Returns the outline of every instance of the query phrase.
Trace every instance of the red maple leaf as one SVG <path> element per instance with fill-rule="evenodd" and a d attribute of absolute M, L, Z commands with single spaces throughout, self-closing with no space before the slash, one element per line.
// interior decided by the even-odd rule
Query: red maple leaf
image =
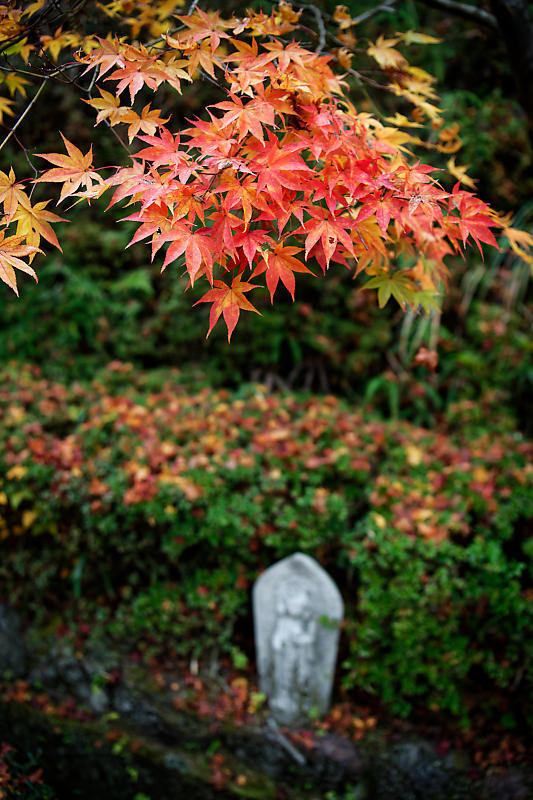
<path fill-rule="evenodd" d="M 135 155 L 136 158 L 140 158 L 151 162 L 154 168 L 161 166 L 172 167 L 180 181 L 186 182 L 190 177 L 194 170 L 194 166 L 190 161 L 188 154 L 181 148 L 180 135 L 173 136 L 171 132 L 165 127 L 161 127 L 159 136 L 143 136 L 137 137 L 142 141 L 150 145 L 150 146 L 139 151 Z"/>
<path fill-rule="evenodd" d="M 253 164 L 258 174 L 258 193 L 266 188 L 274 200 L 283 206 L 283 191 L 285 187 L 294 190 L 302 189 L 302 173 L 311 175 L 312 171 L 296 151 L 303 149 L 304 145 L 299 142 L 280 142 L 271 132 L 267 131 L 269 142 L 262 148 L 258 147 L 256 157 Z"/>
<path fill-rule="evenodd" d="M 294 302 L 295 281 L 294 272 L 307 273 L 313 274 L 301 261 L 295 258 L 295 254 L 301 252 L 301 248 L 293 247 L 292 246 L 284 247 L 281 241 L 270 251 L 262 251 L 262 262 L 256 266 L 252 274 L 252 278 L 266 271 L 266 282 L 271 298 L 271 303 L 273 303 L 273 297 L 280 279 L 290 294 Z"/>
<path fill-rule="evenodd" d="M 236 248 L 242 248 L 242 251 L 247 260 L 249 266 L 251 266 L 257 251 L 267 244 L 269 248 L 274 246 L 274 241 L 264 230 L 256 229 L 257 230 L 236 231 L 233 241 Z"/>
<path fill-rule="evenodd" d="M 165 242 L 170 242 L 161 271 L 165 269 L 168 264 L 177 259 L 180 255 L 184 254 L 186 267 L 192 286 L 196 277 L 205 273 L 211 284 L 213 280 L 213 266 L 212 243 L 210 237 L 202 232 L 194 231 L 182 220 L 177 220 L 169 230 L 153 236 L 152 257 Z"/>
<path fill-rule="evenodd" d="M 267 101 L 256 99 L 249 102 L 245 105 L 239 97 L 230 93 L 231 100 L 216 104 L 215 107 L 227 111 L 219 121 L 220 127 L 223 129 L 231 125 L 238 129 L 238 142 L 244 139 L 249 133 L 262 143 L 264 142 L 263 129 L 262 124 L 274 125 L 275 113 L 273 106 Z"/>
<path fill-rule="evenodd" d="M 242 271 L 234 278 L 230 287 L 222 281 L 214 281 L 214 288 L 210 290 L 196 303 L 209 302 L 213 303 L 210 314 L 210 324 L 207 337 L 222 314 L 228 330 L 228 343 L 238 320 L 241 309 L 261 313 L 245 298 L 244 293 L 258 287 L 252 284 L 241 281 Z"/>
<path fill-rule="evenodd" d="M 489 215 L 490 210 L 488 206 L 471 193 L 461 190 L 458 182 L 454 187 L 450 200 L 450 208 L 457 208 L 459 212 L 459 217 L 451 216 L 447 217 L 447 223 L 457 223 L 461 234 L 463 246 L 470 235 L 475 242 L 482 256 L 481 241 L 498 248 L 496 240 L 490 228 L 502 224 Z"/>
<path fill-rule="evenodd" d="M 315 217 L 309 220 L 294 233 L 306 233 L 305 248 L 305 254 L 306 260 L 312 247 L 319 241 L 323 251 L 327 268 L 336 250 L 338 243 L 342 244 L 351 255 L 355 257 L 353 242 L 346 229 L 354 228 L 354 221 L 349 217 L 329 215 L 324 209 L 316 208 Z"/>

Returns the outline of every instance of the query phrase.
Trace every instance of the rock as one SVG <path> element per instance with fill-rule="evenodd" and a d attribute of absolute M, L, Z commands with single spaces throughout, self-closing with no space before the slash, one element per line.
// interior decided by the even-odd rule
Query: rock
<path fill-rule="evenodd" d="M 21 624 L 17 613 L 12 609 L 4 605 L 0 605 L 0 676 L 4 675 L 14 677 L 19 677 L 24 674 L 27 665 L 28 655 Z"/>
<path fill-rule="evenodd" d="M 162 762 L 167 769 L 179 772 L 180 773 L 186 773 L 190 771 L 189 767 L 185 760 L 181 756 L 176 753 L 168 753 L 164 755 Z"/>
<path fill-rule="evenodd" d="M 129 715 L 134 709 L 134 704 L 131 692 L 124 686 L 119 686 L 113 691 L 113 706 L 115 711 L 123 715 Z"/>
<path fill-rule="evenodd" d="M 356 775 L 361 773 L 365 762 L 361 753 L 353 742 L 342 736 L 329 733 L 316 739 L 313 752 L 319 757 L 331 762 L 339 768 L 342 768 L 344 772 Z"/>
<path fill-rule="evenodd" d="M 104 689 L 93 687 L 88 700 L 91 710 L 97 714 L 104 714 L 109 708 L 109 698 L 107 693 Z"/>
<path fill-rule="evenodd" d="M 429 743 L 421 741 L 411 741 L 407 740 L 393 746 L 380 758 L 373 763 L 369 771 L 370 796 L 375 800 L 440 800 L 471 800 L 473 796 L 471 783 L 466 774 L 453 768 L 440 757 Z"/>
<path fill-rule="evenodd" d="M 510 768 L 501 774 L 495 774 L 489 775 L 485 778 L 484 783 L 485 795 L 488 800 L 530 800 L 533 796 L 533 773 Z"/>

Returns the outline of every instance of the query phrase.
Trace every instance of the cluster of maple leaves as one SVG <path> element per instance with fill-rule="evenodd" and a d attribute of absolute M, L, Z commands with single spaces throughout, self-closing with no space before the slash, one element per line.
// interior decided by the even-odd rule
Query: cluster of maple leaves
<path fill-rule="evenodd" d="M 533 238 L 514 229 L 471 192 L 460 187 L 471 179 L 452 162 L 448 167 L 459 179 L 452 192 L 443 190 L 431 167 L 417 161 L 408 148 L 422 141 L 401 128 L 420 127 L 423 117 L 437 130 L 442 124 L 430 75 L 410 65 L 394 45 L 433 43 L 435 39 L 411 31 L 368 45 L 367 53 L 387 75 L 388 88 L 414 106 L 411 120 L 400 114 L 382 121 L 352 105 L 345 77 L 360 75 L 351 67 L 353 42 L 352 19 L 342 6 L 335 11 L 338 42 L 347 46 L 324 55 L 282 38 L 297 29 L 300 13 L 283 1 L 270 15 L 248 10 L 246 18 L 221 19 L 217 12 L 196 11 L 177 18 L 178 30 L 168 28 L 168 15 L 177 3 L 157 4 L 148 29 L 160 35 L 149 44 L 127 42 L 124 37 L 69 39 L 63 30 L 40 48 L 83 46 L 76 58 L 91 81 L 88 103 L 97 111 L 96 124 L 125 125 L 132 152 L 129 165 L 100 169 L 93 165 L 92 148 L 85 154 L 64 137 L 65 153 L 41 154 L 50 165 L 36 181 L 61 183 L 60 200 L 89 201 L 113 189 L 109 207 L 124 201 L 135 209 L 124 218 L 139 223 L 132 242 L 149 239 L 153 256 L 166 247 L 162 270 L 172 264 L 185 268 L 191 285 L 202 278 L 210 286 L 198 302 L 211 304 L 209 333 L 222 315 L 230 338 L 242 310 L 257 311 L 250 299 L 252 292 L 265 285 L 272 300 L 280 282 L 294 299 L 295 273 L 325 272 L 334 263 L 369 277 L 364 289 L 376 289 L 381 307 L 392 296 L 403 306 L 431 308 L 446 276 L 445 256 L 462 252 L 468 240 L 497 246 L 492 229 L 503 227 L 512 247 L 527 259 Z M 15 268 L 37 277 L 31 265 L 42 238 L 60 247 L 51 226 L 62 219 L 47 209 L 48 201 L 32 204 L 30 195 L 12 171 L 0 174 L 0 201 L 5 209 L 0 245 L 0 278 L 17 292 Z M 215 83 L 227 96 L 182 131 L 174 132 L 171 120 L 149 104 L 134 110 L 140 90 L 168 86 L 177 91 L 200 74 Z M 457 130 L 447 127 L 439 135 L 441 151 L 452 153 L 457 149 Z M 140 8 L 130 19 L 137 35 L 144 25 Z M 110 15 L 126 11 L 123 1 L 104 7 Z M 19 44 L 19 56 L 28 59 L 31 46 L 23 39 Z M 332 70 L 334 57 L 344 74 Z M 14 236 L 5 234 L 16 224 Z"/>

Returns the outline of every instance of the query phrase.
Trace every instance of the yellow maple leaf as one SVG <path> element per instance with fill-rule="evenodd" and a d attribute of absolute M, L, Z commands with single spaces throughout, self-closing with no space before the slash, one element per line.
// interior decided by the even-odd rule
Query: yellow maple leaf
<path fill-rule="evenodd" d="M 81 41 L 80 37 L 75 33 L 67 31 L 63 33 L 60 27 L 53 36 L 45 35 L 41 36 L 41 45 L 50 55 L 53 61 L 57 62 L 60 52 L 64 49 L 72 49 L 76 48 L 80 45 Z"/>
<path fill-rule="evenodd" d="M 26 97 L 25 85 L 29 85 L 31 83 L 21 76 L 14 72 L 10 72 L 3 76 L 2 77 L 2 81 L 6 86 L 12 98 L 17 91 L 24 97 Z"/>
<path fill-rule="evenodd" d="M 101 97 L 84 101 L 98 111 L 95 125 L 97 125 L 103 120 L 108 119 L 111 126 L 116 125 L 123 121 L 124 116 L 132 110 L 127 107 L 120 107 L 120 98 L 109 92 L 98 87 L 100 92 Z"/>
<path fill-rule="evenodd" d="M 512 250 L 524 261 L 529 264 L 533 272 L 533 236 L 525 231 L 516 229 L 510 226 L 507 221 L 503 217 L 503 226 L 502 235 L 506 237 Z"/>
<path fill-rule="evenodd" d="M 27 509 L 23 511 L 22 518 L 22 527 L 26 529 L 31 527 L 35 521 L 37 517 L 37 511 Z"/>
<path fill-rule="evenodd" d="M 57 222 L 68 221 L 45 209 L 50 200 L 39 202 L 32 206 L 29 200 L 23 204 L 20 204 L 12 220 L 17 222 L 17 236 L 23 236 L 28 244 L 38 248 L 41 237 L 56 247 L 61 251 L 57 238 L 50 224 L 52 222 Z M 30 257 L 30 264 L 34 255 L 34 253 Z"/>
<path fill-rule="evenodd" d="M 169 118 L 159 118 L 160 109 L 150 109 L 150 104 L 147 104 L 143 109 L 140 115 L 131 109 L 128 109 L 122 121 L 128 125 L 128 138 L 130 143 L 137 134 L 141 131 L 149 135 L 154 135 L 159 127 L 167 122 Z"/>
<path fill-rule="evenodd" d="M 16 480 L 21 479 L 25 475 L 27 471 L 27 467 L 17 464 L 10 468 L 6 474 L 6 478 L 9 480 Z"/>
<path fill-rule="evenodd" d="M 403 55 L 392 46 L 398 43 L 399 39 L 397 38 L 386 39 L 384 36 L 380 35 L 377 40 L 376 43 L 367 48 L 367 54 L 371 56 L 383 69 L 400 69 L 405 66 L 407 62 Z"/>
<path fill-rule="evenodd" d="M 42 9 L 45 4 L 46 0 L 34 0 L 34 2 L 27 6 L 22 12 L 22 16 L 30 16 L 38 11 Z"/>
<path fill-rule="evenodd" d="M 446 166 L 449 173 L 459 181 L 470 188 L 475 189 L 476 183 L 474 179 L 467 175 L 467 170 L 469 165 L 462 167 L 455 164 L 455 157 L 451 157 L 448 161 Z"/>
<path fill-rule="evenodd" d="M 341 31 L 345 30 L 353 25 L 352 19 L 347 7 L 343 5 L 338 5 L 335 9 L 333 16 L 334 21 L 338 23 L 339 29 Z"/>
<path fill-rule="evenodd" d="M 7 98 L 0 97 L 0 124 L 2 124 L 4 114 L 10 116 L 14 116 L 14 112 L 10 108 L 14 105 L 14 101 Z"/>
<path fill-rule="evenodd" d="M 409 127 L 413 128 L 418 127 L 418 128 L 423 127 L 421 123 L 414 121 L 410 121 L 407 117 L 397 112 L 394 117 L 384 117 L 384 121 L 388 122 L 397 127 Z"/>
<path fill-rule="evenodd" d="M 436 44 L 441 42 L 441 39 L 425 34 L 410 30 L 407 31 L 402 33 L 398 32 L 396 34 L 402 41 L 409 45 L 412 44 Z"/>

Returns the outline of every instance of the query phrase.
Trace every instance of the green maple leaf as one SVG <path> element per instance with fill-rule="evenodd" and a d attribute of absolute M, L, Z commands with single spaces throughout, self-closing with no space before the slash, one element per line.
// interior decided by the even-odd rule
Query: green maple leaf
<path fill-rule="evenodd" d="M 366 289 L 378 289 L 378 301 L 380 308 L 384 307 L 392 295 L 400 305 L 412 305 L 417 295 L 416 286 L 408 277 L 399 272 L 392 275 L 383 275 L 374 277 L 361 288 Z"/>

